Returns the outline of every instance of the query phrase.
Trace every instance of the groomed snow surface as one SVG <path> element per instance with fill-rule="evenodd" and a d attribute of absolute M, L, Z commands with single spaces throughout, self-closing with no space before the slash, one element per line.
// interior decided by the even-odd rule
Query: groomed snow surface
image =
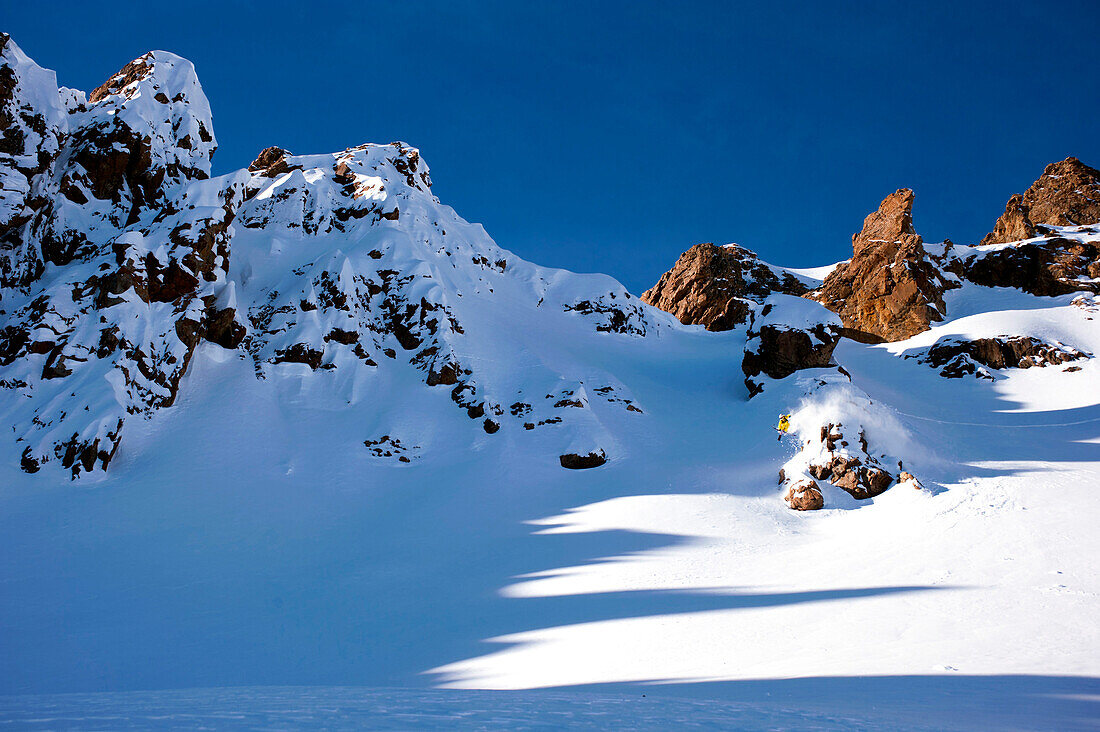
<path fill-rule="evenodd" d="M 738 367 L 744 335 L 672 326 L 653 339 L 549 328 L 537 341 L 565 379 L 626 384 L 643 413 L 606 411 L 609 464 L 593 470 L 566 471 L 525 430 L 486 435 L 419 377 L 385 384 L 401 401 L 370 394 L 353 410 L 319 400 L 315 375 L 284 368 L 261 382 L 243 357 L 207 344 L 195 357 L 178 405 L 133 424 L 105 480 L 70 482 L 60 470 L 25 476 L 11 463 L 0 468 L 0 690 L 0 719 L 16 728 L 199 726 L 326 726 L 494 728 L 576 726 L 642 728 L 1095 729 L 1100 708 L 1096 518 L 1100 480 L 1100 368 L 1093 358 L 1071 373 L 1058 366 L 1001 372 L 996 381 L 948 379 L 903 354 L 949 334 L 1029 334 L 1100 353 L 1100 317 L 1095 306 L 969 286 L 950 294 L 949 311 L 961 315 L 907 342 L 872 347 L 845 340 L 836 354 L 858 384 L 904 433 L 876 436 L 906 449 L 906 466 L 926 487 L 896 486 L 875 500 L 830 504 L 819 512 L 791 512 L 778 495 L 776 471 L 798 446 L 775 438 L 777 415 L 805 407 L 805 376 L 770 383 L 763 394 L 747 402 Z M 362 443 L 382 429 L 428 449 L 410 466 L 376 459 Z M 130 690 L 289 686 L 370 688 L 255 688 L 137 693 Z M 77 696 L 41 696 L 59 692 L 112 692 Z"/>

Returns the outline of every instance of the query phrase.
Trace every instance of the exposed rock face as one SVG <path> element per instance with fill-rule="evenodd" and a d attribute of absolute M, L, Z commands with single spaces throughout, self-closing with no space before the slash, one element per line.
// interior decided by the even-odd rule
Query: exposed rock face
<path fill-rule="evenodd" d="M 853 237 L 853 258 L 837 267 L 811 296 L 841 316 L 845 327 L 844 335 L 861 341 L 874 342 L 901 340 L 928 329 L 930 322 L 941 320 L 946 310 L 942 293 L 948 286 L 942 274 L 929 257 L 921 238 L 914 230 L 912 220 L 913 192 L 909 189 L 899 189 L 884 200 L 877 211 L 866 217 L 862 230 Z"/>
<path fill-rule="evenodd" d="M 813 479 L 801 479 L 792 484 L 784 498 L 791 509 L 800 511 L 813 510 L 818 510 L 824 507 L 824 500 L 818 485 Z"/>
<path fill-rule="evenodd" d="M 588 469 L 601 466 L 606 462 L 606 456 L 603 449 L 583 455 L 579 455 L 574 453 L 564 454 L 559 457 L 560 463 L 563 468 L 576 470 L 583 469 Z"/>
<path fill-rule="evenodd" d="M 753 252 L 735 245 L 717 246 L 709 242 L 691 247 L 682 255 L 672 269 L 662 275 L 658 283 L 640 296 L 643 301 L 675 315 L 684 324 L 703 324 L 710 331 L 730 330 L 746 321 L 754 303 L 760 303 L 774 292 L 796 295 L 804 294 L 809 289 L 791 274 L 760 261 Z"/>
<path fill-rule="evenodd" d="M 1039 226 L 1073 226 L 1100 223 L 1100 172 L 1074 157 L 1069 157 L 1062 161 L 1048 165 L 1041 176 L 1022 194 L 1012 195 L 1004 213 L 997 221 L 993 231 L 983 238 L 981 245 L 1013 242 L 1031 238 L 1040 234 Z"/>
<path fill-rule="evenodd" d="M 968 255 L 962 265 L 962 276 L 976 284 L 992 287 L 1014 287 L 1038 296 L 1055 296 L 1080 291 L 1100 292 L 1100 242 L 1086 232 L 1069 232 L 1063 230 L 1062 234 Z"/>
<path fill-rule="evenodd" d="M 965 375 L 972 375 L 992 380 L 993 376 L 984 367 L 994 369 L 1043 367 L 1089 358 L 1089 354 L 1061 344 L 1049 344 L 1033 337 L 1017 336 L 1002 336 L 995 338 L 984 338 L 969 340 L 951 337 L 944 338 L 928 348 L 927 352 L 919 357 L 921 361 L 942 369 L 941 374 L 949 378 L 959 378 Z"/>
<path fill-rule="evenodd" d="M 782 295 L 773 295 L 766 303 L 750 327 L 742 364 L 745 381 L 751 397 L 764 390 L 761 375 L 780 380 L 802 369 L 831 366 L 833 352 L 840 338 L 840 322 L 835 315 L 819 305 L 805 299 Z"/>
<path fill-rule="evenodd" d="M 960 275 L 977 284 L 993 287 L 1014 287 L 1039 296 L 1054 296 L 1079 291 L 1100 292 L 1100 241 L 1085 226 L 1100 223 L 1100 172 L 1071 157 L 1063 161 L 1050 164 L 1025 193 L 1012 195 L 991 233 L 982 239 L 981 245 L 1013 244 L 971 253 L 961 264 Z"/>

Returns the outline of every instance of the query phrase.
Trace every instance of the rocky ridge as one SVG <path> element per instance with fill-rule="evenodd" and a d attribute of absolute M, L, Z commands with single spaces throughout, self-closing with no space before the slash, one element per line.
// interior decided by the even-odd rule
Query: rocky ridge
<path fill-rule="evenodd" d="M 210 179 L 210 163 L 216 147 L 209 106 L 190 62 L 160 50 L 131 61 L 90 95 L 58 88 L 55 76 L 28 59 L 7 36 L 1 36 L 0 109 L 5 124 L 0 157 L 0 356 L 5 422 L 11 425 L 23 468 L 30 473 L 55 462 L 75 476 L 107 469 L 130 419 L 149 417 L 176 401 L 196 350 L 214 346 L 251 361 L 260 381 L 314 381 L 326 400 L 352 407 L 374 389 L 409 369 L 425 388 L 441 390 L 439 402 L 463 410 L 480 433 L 550 431 L 539 440 L 554 454 L 603 454 L 610 442 L 599 415 L 609 409 L 641 414 L 622 383 L 542 366 L 522 369 L 518 363 L 543 360 L 509 340 L 525 321 L 545 322 L 576 337 L 646 337 L 664 322 L 612 279 L 538 268 L 497 247 L 480 226 L 466 223 L 432 194 L 429 170 L 416 149 L 404 144 L 363 145 L 332 154 L 295 156 L 280 148 L 267 148 L 248 169 Z M 404 452 L 379 446 L 412 442 L 405 435 L 387 434 L 383 442 L 367 434 L 362 442 L 382 458 Z"/>

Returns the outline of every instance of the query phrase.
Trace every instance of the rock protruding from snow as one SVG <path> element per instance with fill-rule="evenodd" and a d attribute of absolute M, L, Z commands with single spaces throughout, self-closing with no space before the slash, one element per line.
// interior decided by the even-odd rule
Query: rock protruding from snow
<path fill-rule="evenodd" d="M 683 324 L 700 324 L 712 331 L 731 330 L 748 319 L 754 303 L 761 303 L 773 292 L 800 295 L 808 291 L 807 286 L 790 273 L 762 262 L 753 252 L 733 244 L 722 246 L 706 243 L 696 245 L 684 252 L 671 270 L 662 275 L 659 282 L 641 296 L 642 301 L 674 314 Z"/>
<path fill-rule="evenodd" d="M 561 467 L 568 469 L 576 470 L 589 469 L 601 466 L 606 462 L 606 453 L 601 449 L 582 455 L 574 453 L 563 454 L 559 458 Z"/>
<path fill-rule="evenodd" d="M 832 364 L 833 352 L 841 336 L 841 322 L 836 315 L 814 301 L 787 295 L 772 295 L 765 303 L 759 316 L 754 316 L 748 332 L 748 337 L 742 362 L 742 369 L 751 397 L 763 391 L 765 378 L 782 379 L 800 370 L 826 367 Z"/>
<path fill-rule="evenodd" d="M 926 352 L 916 357 L 921 361 L 941 369 L 941 375 L 950 378 L 959 378 L 968 374 L 991 380 L 995 378 L 987 369 L 1027 368 L 1054 365 L 1090 358 L 1090 354 L 1060 343 L 1050 344 L 1033 337 L 1023 336 L 1000 336 L 993 338 L 980 338 L 969 340 L 957 337 L 944 337 L 928 348 Z M 909 359 L 915 355 L 906 355 Z"/>
<path fill-rule="evenodd" d="M 784 497 L 791 509 L 801 511 L 818 510 L 824 507 L 824 500 L 817 482 L 812 479 L 804 478 L 793 482 Z"/>
<path fill-rule="evenodd" d="M 797 441 L 798 451 L 780 470 L 780 484 L 785 487 L 784 498 L 803 480 L 817 480 L 826 504 L 833 505 L 836 501 L 865 500 L 880 495 L 895 483 L 895 472 L 905 469 L 903 461 L 905 456 L 919 452 L 909 435 L 889 410 L 875 403 L 859 388 L 838 375 L 815 376 L 806 380 L 807 392 L 803 402 L 791 413 L 789 433 Z"/>
<path fill-rule="evenodd" d="M 862 230 L 853 236 L 853 258 L 835 268 L 812 297 L 840 315 L 844 323 L 846 336 L 866 342 L 877 342 L 902 340 L 928 329 L 931 322 L 942 320 L 946 309 L 942 292 L 949 286 L 942 273 L 931 260 L 922 240 L 914 229 L 912 220 L 913 190 L 900 189 L 884 199 L 877 210 L 865 219 Z"/>
<path fill-rule="evenodd" d="M 1043 227 L 1049 234 L 1020 242 L 971 248 L 963 255 L 958 268 L 964 278 L 977 284 L 990 287 L 1014 287 L 1038 296 L 1055 296 L 1081 291 L 1100 293 L 1100 236 L 1094 228 L 1087 226 L 1075 227 Z"/>
<path fill-rule="evenodd" d="M 1005 211 L 995 224 L 994 230 L 983 238 L 981 245 L 1007 243 L 1030 239 L 1039 235 L 1041 226 L 1075 226 L 1100 223 L 1100 172 L 1074 157 L 1069 157 L 1062 161 L 1049 164 L 1039 178 L 1022 194 L 1014 194 L 1008 201 Z"/>

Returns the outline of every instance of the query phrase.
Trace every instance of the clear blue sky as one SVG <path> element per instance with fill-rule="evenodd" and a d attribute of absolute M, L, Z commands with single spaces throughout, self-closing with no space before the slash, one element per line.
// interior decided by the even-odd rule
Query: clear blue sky
<path fill-rule="evenodd" d="M 990 229 L 1010 193 L 1021 191 L 1051 162 L 1072 154 L 1100 167 L 1100 1 L 1021 3 L 531 2 L 315 2 L 35 3 L 6 1 L 0 24 L 42 66 L 57 70 L 60 84 L 91 90 L 129 60 L 152 48 L 170 50 L 193 60 L 213 107 L 217 138 L 216 173 L 244 166 L 265 146 L 277 144 L 298 153 L 329 152 L 364 142 L 404 140 L 420 148 L 433 173 L 437 195 L 469 220 L 482 222 L 498 243 L 539 264 L 611 273 L 636 293 L 652 284 L 686 247 L 701 241 L 740 242 L 774 263 L 806 267 L 849 257 L 851 235 L 883 197 L 902 185 L 916 189 L 915 226 L 925 238 L 973 242 Z"/>

